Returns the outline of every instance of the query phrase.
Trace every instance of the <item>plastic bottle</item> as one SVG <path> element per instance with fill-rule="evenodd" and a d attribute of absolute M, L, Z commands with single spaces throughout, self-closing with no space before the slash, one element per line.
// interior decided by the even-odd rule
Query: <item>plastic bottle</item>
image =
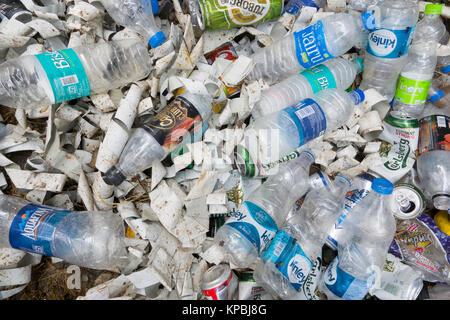
<path fill-rule="evenodd" d="M 0 247 L 8 247 L 48 256 L 57 257 L 69 263 L 84 267 L 103 270 L 112 270 L 126 266 L 127 256 L 127 251 L 124 243 L 125 233 L 123 222 L 121 218 L 111 212 L 79 212 L 55 208 L 38 204 L 34 204 L 20 198 L 6 195 L 0 195 Z"/>
<path fill-rule="evenodd" d="M 189 137 L 195 130 L 201 130 L 203 123 L 207 121 L 212 112 L 212 98 L 208 95 L 197 95 L 186 91 L 177 97 L 146 123 L 134 131 L 124 148 L 117 164 L 109 169 L 105 174 L 104 179 L 109 183 L 116 185 L 121 184 L 125 179 L 130 178 L 146 169 L 150 168 L 155 160 L 162 160 L 175 149 L 185 136 Z"/>
<path fill-rule="evenodd" d="M 427 98 L 428 91 L 435 71 L 437 59 L 436 56 L 436 42 L 432 41 L 416 43 L 412 45 L 407 56 L 407 61 L 401 72 L 394 97 L 393 110 L 401 111 L 412 117 L 416 117 L 420 115 L 424 108 Z"/>
<path fill-rule="evenodd" d="M 316 93 L 326 88 L 336 88 L 344 90 L 348 88 L 353 83 L 358 72 L 363 71 L 362 58 L 351 61 L 341 58 L 337 58 L 329 60 L 320 65 L 308 69 L 297 75 L 292 76 L 263 91 L 260 99 L 255 105 L 252 110 L 252 117 L 258 118 L 283 109 L 304 99 L 312 97 Z"/>
<path fill-rule="evenodd" d="M 261 166 L 278 160 L 329 130 L 333 130 L 343 125 L 352 114 L 353 106 L 364 100 L 364 93 L 358 89 L 349 93 L 341 89 L 326 89 L 318 92 L 314 97 L 305 99 L 296 104 L 279 111 L 257 119 L 246 128 L 243 139 L 237 146 L 235 150 L 235 162 L 240 172 L 244 173 Z"/>
<path fill-rule="evenodd" d="M 396 230 L 396 225 L 394 217 L 388 207 L 388 199 L 393 190 L 393 184 L 383 178 L 375 178 L 372 184 L 372 191 L 354 209 L 354 213 L 346 218 L 344 226 L 346 236 L 338 243 L 338 255 L 325 271 L 319 285 L 319 290 L 325 294 L 329 300 L 362 300 L 377 280 L 379 281 L 388 251 Z"/>
<path fill-rule="evenodd" d="M 352 14 L 338 13 L 326 17 L 320 20 L 316 23 L 299 31 L 291 33 L 280 40 L 267 47 L 262 48 L 251 56 L 256 65 L 246 79 L 250 80 L 262 78 L 270 83 L 276 82 L 315 66 L 322 63 L 327 60 L 337 57 L 345 53 L 355 45 L 362 40 L 365 29 L 361 18 Z"/>
<path fill-rule="evenodd" d="M 28 109 L 37 108 L 98 93 L 102 93 L 109 90 L 146 77 L 151 69 L 151 60 L 146 47 L 143 43 L 135 40 L 123 40 L 101 43 L 90 46 L 77 47 L 43 54 L 23 56 L 9 60 L 0 65 L 0 100 L 3 105 L 11 107 Z"/>
<path fill-rule="evenodd" d="M 444 23 L 442 21 L 440 15 L 442 11 L 443 4 L 428 4 L 425 6 L 424 17 L 417 24 L 414 33 L 414 37 L 413 42 L 434 41 L 438 43 L 445 44 L 449 41 L 449 34 Z"/>
<path fill-rule="evenodd" d="M 277 232 L 274 238 L 262 255 L 261 261 L 257 263 L 254 274 L 255 280 L 275 297 L 285 300 L 294 297 L 301 288 L 312 268 L 314 261 L 320 254 L 332 224 L 336 221 L 339 213 L 344 208 L 344 196 L 350 184 L 349 180 L 341 175 L 337 175 L 334 181 L 327 186 L 308 192 L 299 213 L 291 218 L 287 225 Z"/>
<path fill-rule="evenodd" d="M 365 12 L 366 12 L 369 7 L 372 6 L 377 5 L 382 0 L 350 0 L 348 4 L 351 9 L 360 11 Z"/>
<path fill-rule="evenodd" d="M 440 108 L 442 108 L 446 107 L 450 105 L 450 85 L 442 87 L 437 79 L 436 79 L 432 81 L 432 82 L 428 92 L 428 100 L 436 106 Z"/>
<path fill-rule="evenodd" d="M 364 66 L 363 79 L 358 89 L 365 90 L 371 88 L 375 88 L 390 101 L 394 95 L 399 74 L 403 67 L 406 61 L 406 55 L 413 36 L 414 28 L 418 19 L 419 11 L 417 2 L 406 0 L 387 0 L 378 4 L 375 8 L 375 28 L 370 32 L 364 60 Z M 379 19 L 377 19 L 378 13 L 379 9 Z"/>
<path fill-rule="evenodd" d="M 299 157 L 280 166 L 278 173 L 269 177 L 265 182 L 249 195 L 247 199 L 219 229 L 214 239 L 215 243 L 224 248 L 227 260 L 239 267 L 245 268 L 251 266 L 262 251 L 270 242 L 280 227 L 284 224 L 289 211 L 296 200 L 310 189 L 309 170 L 315 160 L 311 153 L 304 151 Z"/>
<path fill-rule="evenodd" d="M 443 114 L 433 114 L 425 117 L 419 120 L 420 125 L 419 148 L 419 155 L 417 159 L 417 172 L 423 189 L 426 196 L 431 199 L 435 208 L 439 210 L 450 210 L 450 142 L 450 117 Z"/>
<path fill-rule="evenodd" d="M 284 4 L 284 0 L 269 0 L 265 1 L 243 0 L 185 0 L 183 3 L 184 9 L 190 15 L 195 34 L 199 36 L 205 29 L 213 30 L 234 28 L 253 25 L 278 18 L 282 13 Z"/>
<path fill-rule="evenodd" d="M 297 16 L 301 8 L 305 6 L 312 7 L 317 9 L 324 8 L 327 4 L 326 0 L 290 0 L 285 6 L 283 12 L 284 13 L 286 12 L 295 16 Z"/>
<path fill-rule="evenodd" d="M 99 0 L 113 20 L 118 24 L 131 29 L 144 37 L 144 38 L 153 49 L 161 45 L 166 39 L 164 34 L 156 25 L 152 10 L 152 5 L 149 5 L 148 0 L 143 1 L 139 0 L 123 0 L 119 1 L 113 0 Z"/>

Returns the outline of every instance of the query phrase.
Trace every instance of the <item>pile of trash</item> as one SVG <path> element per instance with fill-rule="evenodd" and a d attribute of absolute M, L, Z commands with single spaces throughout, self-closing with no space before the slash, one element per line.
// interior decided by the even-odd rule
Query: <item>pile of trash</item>
<path fill-rule="evenodd" d="M 0 189 L 0 300 L 15 296 L 30 284 L 33 267 L 45 256 L 75 266 L 115 273 L 115 277 L 91 288 L 76 299 L 204 300 L 342 299 L 347 300 L 379 299 L 383 300 L 450 299 L 450 48 L 447 28 L 450 9 L 446 5 L 412 0 L 73 0 L 10 0 L 0 3 Z"/>

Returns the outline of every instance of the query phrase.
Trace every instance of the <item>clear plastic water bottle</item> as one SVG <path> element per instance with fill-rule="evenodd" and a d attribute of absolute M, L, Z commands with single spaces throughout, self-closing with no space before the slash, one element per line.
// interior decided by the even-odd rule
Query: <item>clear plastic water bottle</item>
<path fill-rule="evenodd" d="M 351 9 L 360 11 L 365 12 L 366 12 L 369 7 L 372 6 L 377 5 L 382 0 L 350 0 L 348 4 Z"/>
<path fill-rule="evenodd" d="M 339 56 L 345 53 L 355 45 L 362 40 L 365 28 L 361 17 L 345 13 L 338 13 L 326 17 L 320 20 L 315 24 L 296 32 L 291 33 L 280 40 L 267 47 L 262 48 L 251 56 L 256 65 L 246 79 L 250 80 L 262 78 L 270 83 L 274 83 L 322 63 L 328 60 Z"/>
<path fill-rule="evenodd" d="M 105 174 L 104 178 L 107 183 L 118 185 L 122 183 L 125 179 L 130 178 L 146 169 L 150 168 L 154 160 L 162 160 L 176 148 L 183 140 L 198 130 L 201 132 L 203 123 L 207 122 L 212 112 L 212 98 L 208 95 L 198 95 L 185 91 L 164 108 L 155 116 L 134 131 L 124 148 L 117 164 L 109 169 Z"/>
<path fill-rule="evenodd" d="M 365 90 L 371 88 L 375 88 L 390 101 L 394 96 L 398 77 L 406 61 L 406 55 L 413 36 L 414 30 L 418 19 L 419 11 L 417 2 L 406 0 L 386 0 L 375 6 L 375 28 L 370 31 L 367 48 L 365 53 L 363 79 L 358 89 Z"/>
<path fill-rule="evenodd" d="M 9 60 L 0 65 L 0 100 L 2 105 L 17 108 L 30 109 L 37 108 L 86 96 L 96 93 L 102 93 L 112 89 L 120 87 L 130 82 L 145 78 L 151 72 L 151 59 L 144 43 L 134 40 L 122 40 L 95 44 L 95 45 L 71 48 L 53 52 L 34 55 L 23 56 Z"/>
<path fill-rule="evenodd" d="M 289 0 L 287 4 L 285 5 L 283 13 L 287 12 L 288 13 L 297 16 L 301 8 L 305 6 L 312 7 L 317 9 L 324 8 L 327 4 L 326 0 Z"/>
<path fill-rule="evenodd" d="M 422 112 L 427 99 L 427 95 L 436 66 L 437 59 L 436 56 L 436 42 L 432 41 L 415 43 L 411 46 L 407 57 L 407 61 L 401 72 L 394 97 L 393 110 L 401 111 L 412 117 L 418 117 Z"/>
<path fill-rule="evenodd" d="M 439 80 L 435 78 L 432 82 L 428 92 L 428 97 L 427 95 L 428 100 L 436 106 L 440 108 L 444 108 L 445 107 L 450 106 L 450 86 L 442 86 Z"/>
<path fill-rule="evenodd" d="M 320 65 L 316 66 L 304 71 L 298 75 L 294 75 L 272 86 L 268 89 L 263 91 L 260 99 L 255 105 L 252 110 L 252 117 L 258 118 L 283 109 L 304 99 L 312 97 L 316 93 L 327 88 L 336 88 L 345 90 L 350 87 L 354 81 L 357 74 L 363 70 L 362 58 L 351 61 L 341 58 L 336 58 L 327 61 Z"/>
<path fill-rule="evenodd" d="M 339 213 L 344 208 L 344 196 L 350 184 L 349 180 L 341 175 L 337 175 L 334 181 L 325 187 L 311 190 L 306 196 L 299 213 L 292 217 L 282 229 L 278 231 L 270 244 L 262 254 L 261 260 L 257 263 L 254 274 L 255 280 L 275 297 L 284 300 L 293 298 L 301 288 L 311 270 L 315 260 L 320 254 L 332 224 L 337 220 Z"/>
<path fill-rule="evenodd" d="M 338 255 L 325 271 L 319 284 L 319 290 L 325 294 L 329 300 L 362 300 L 377 280 L 379 281 L 388 251 L 396 230 L 395 219 L 388 206 L 389 195 L 393 192 L 393 184 L 384 178 L 375 178 L 372 184 L 372 191 L 354 209 L 353 214 L 347 217 L 344 223 L 345 237 L 338 243 Z"/>
<path fill-rule="evenodd" d="M 424 15 L 423 19 L 418 22 L 414 34 L 413 42 L 432 41 L 443 44 L 447 44 L 449 40 L 449 34 L 444 23 L 442 21 L 440 15 L 442 11 L 443 4 L 427 4 L 425 7 Z"/>
<path fill-rule="evenodd" d="M 155 22 L 152 10 L 152 5 L 149 5 L 149 0 L 123 0 L 119 1 L 113 0 L 99 0 L 113 20 L 118 24 L 133 30 L 144 37 L 144 38 L 153 49 L 161 45 L 166 39 L 165 35 L 157 26 Z"/>
<path fill-rule="evenodd" d="M 440 210 L 450 210 L 450 142 L 450 116 L 442 114 L 433 114 L 425 117 L 419 120 L 420 125 L 419 148 L 419 155 L 417 159 L 417 171 L 421 184 L 426 196 L 431 199 L 434 207 Z"/>
<path fill-rule="evenodd" d="M 225 250 L 228 261 L 239 267 L 245 268 L 251 266 L 265 247 L 269 244 L 280 227 L 284 224 L 290 209 L 296 200 L 310 189 L 309 170 L 315 159 L 311 153 L 304 151 L 299 157 L 289 162 L 280 165 L 278 173 L 269 177 L 266 182 L 249 195 L 247 199 L 216 233 L 214 241 Z"/>
<path fill-rule="evenodd" d="M 352 113 L 354 105 L 358 104 L 364 100 L 364 93 L 360 90 L 348 92 L 341 89 L 326 89 L 319 92 L 311 98 L 305 99 L 282 110 L 257 119 L 245 129 L 243 139 L 237 146 L 234 153 L 235 161 L 239 171 L 244 173 L 262 165 L 271 163 L 278 160 L 326 132 L 340 127 L 348 120 Z"/>
<path fill-rule="evenodd" d="M 126 265 L 127 257 L 127 252 L 124 241 L 125 233 L 123 222 L 121 218 L 111 212 L 79 212 L 61 209 L 38 204 L 34 204 L 20 198 L 6 195 L 0 195 L 0 247 L 8 247 L 48 256 L 57 257 L 69 263 L 84 267 L 102 270 L 116 270 Z"/>

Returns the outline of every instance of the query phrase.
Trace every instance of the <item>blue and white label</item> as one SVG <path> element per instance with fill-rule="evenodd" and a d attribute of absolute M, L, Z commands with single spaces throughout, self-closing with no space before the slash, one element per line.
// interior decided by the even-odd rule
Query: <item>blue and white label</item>
<path fill-rule="evenodd" d="M 308 98 L 295 105 L 293 105 L 282 110 L 284 112 L 288 114 L 295 124 L 299 133 L 299 143 L 298 147 L 302 146 L 309 141 L 314 139 L 324 134 L 326 129 L 327 125 L 325 114 L 320 106 L 312 99 Z"/>
<path fill-rule="evenodd" d="M 58 223 L 68 214 L 73 211 L 67 210 L 61 210 L 42 205 L 28 204 L 18 212 L 11 225 L 9 233 L 9 240 L 11 247 L 17 249 L 48 256 L 53 256 L 51 245 L 55 229 Z"/>
<path fill-rule="evenodd" d="M 393 30 L 382 28 L 377 28 L 370 32 L 368 39 L 368 43 L 367 52 L 375 56 L 385 58 L 398 58 L 406 54 L 407 54 L 409 47 L 411 43 L 415 27 L 409 27 L 402 30 Z"/>
<path fill-rule="evenodd" d="M 326 286 L 332 293 L 341 298 L 347 300 L 362 300 L 368 292 L 373 284 L 366 280 L 361 280 L 356 278 L 339 268 L 339 255 L 326 270 L 324 276 L 324 282 Z"/>
<path fill-rule="evenodd" d="M 284 230 L 279 230 L 270 245 L 264 253 L 262 258 L 272 261 L 280 272 L 287 278 L 294 289 L 299 292 L 312 269 L 313 265 L 312 261 L 308 258 L 296 240 L 287 234 Z"/>
<path fill-rule="evenodd" d="M 325 38 L 323 30 L 323 24 L 320 20 L 319 22 L 300 31 L 293 33 L 295 41 L 297 59 L 299 63 L 303 68 L 308 69 L 322 63 L 327 60 L 334 58 L 328 51 L 326 45 Z"/>
<path fill-rule="evenodd" d="M 226 225 L 230 226 L 238 231 L 248 239 L 255 247 L 259 253 L 266 247 L 276 234 L 278 228 L 272 217 L 266 212 L 258 206 L 251 202 L 246 201 L 240 206 L 239 210 L 234 212 L 230 218 L 226 221 Z"/>

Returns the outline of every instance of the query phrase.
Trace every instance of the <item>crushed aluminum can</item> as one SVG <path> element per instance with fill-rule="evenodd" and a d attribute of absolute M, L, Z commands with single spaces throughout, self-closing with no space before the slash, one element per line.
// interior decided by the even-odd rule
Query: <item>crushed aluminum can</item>
<path fill-rule="evenodd" d="M 426 202 L 424 194 L 415 186 L 410 184 L 404 183 L 397 183 L 394 187 L 390 203 L 390 207 L 393 214 L 396 218 L 404 220 L 405 219 L 410 219 L 414 218 L 418 216 L 425 210 L 426 206 Z"/>
<path fill-rule="evenodd" d="M 235 274 L 231 269 L 229 265 L 225 264 L 220 264 L 212 267 L 207 270 L 204 274 L 202 280 L 201 289 L 203 293 L 208 300 L 233 300 L 236 294 L 238 285 L 238 280 Z"/>

